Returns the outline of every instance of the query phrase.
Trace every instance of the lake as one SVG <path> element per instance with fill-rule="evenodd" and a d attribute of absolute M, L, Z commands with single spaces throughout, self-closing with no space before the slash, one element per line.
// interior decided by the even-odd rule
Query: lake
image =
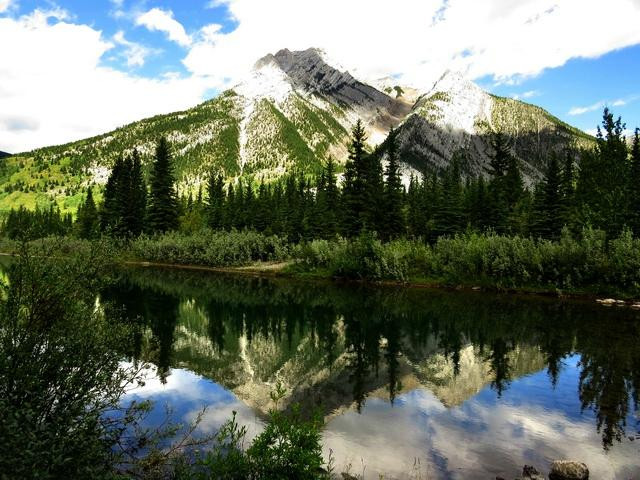
<path fill-rule="evenodd" d="M 129 394 L 129 398 L 152 398 L 156 405 L 148 422 L 160 421 L 168 404 L 176 420 L 192 420 L 204 405 L 208 408 L 199 429 L 212 433 L 235 412 L 252 436 L 259 432 L 273 404 L 270 394 L 279 381 L 287 392 L 278 407 L 288 409 L 298 403 L 304 412 L 318 411 L 325 418 L 324 443 L 326 455 L 332 454 L 337 472 L 347 471 L 373 479 L 384 473 L 387 478 L 471 479 L 515 478 L 528 463 L 546 472 L 552 460 L 565 458 L 586 462 L 595 480 L 640 478 L 640 416 L 638 408 L 640 389 L 640 313 L 625 307 L 606 307 L 587 302 L 482 293 L 270 279 L 164 269 L 128 269 L 117 284 L 101 293 L 101 298 L 123 308 L 138 320 L 128 356 L 149 361 L 156 367 L 144 386 Z"/>

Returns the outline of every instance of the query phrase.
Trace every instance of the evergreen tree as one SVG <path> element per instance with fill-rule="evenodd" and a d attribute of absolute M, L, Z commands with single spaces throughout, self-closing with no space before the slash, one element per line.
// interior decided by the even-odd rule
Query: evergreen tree
<path fill-rule="evenodd" d="M 549 239 L 554 239 L 559 238 L 564 221 L 562 213 L 563 202 L 562 195 L 562 179 L 558 161 L 556 156 L 552 155 L 549 160 L 545 176 L 534 197 L 534 204 L 531 224 L 530 229 L 534 235 Z"/>
<path fill-rule="evenodd" d="M 121 203 L 118 199 L 118 191 L 120 191 L 120 184 L 125 176 L 124 167 L 124 158 L 118 157 L 115 162 L 106 183 L 104 193 L 104 198 L 100 214 L 100 220 L 101 228 L 103 232 L 111 233 L 115 232 L 122 217 L 122 213 L 120 210 Z"/>
<path fill-rule="evenodd" d="M 463 208 L 463 194 L 460 167 L 459 168 L 460 160 L 459 154 L 455 154 L 450 167 L 444 172 L 439 193 L 439 200 L 437 203 L 437 209 L 434 213 L 432 239 L 433 240 L 442 235 L 454 235 L 460 232 L 464 229 L 465 223 Z"/>
<path fill-rule="evenodd" d="M 596 151 L 583 152 L 576 194 L 580 209 L 580 221 L 584 224 L 589 223 L 595 227 L 604 229 L 610 237 L 615 236 L 621 231 L 628 218 L 627 211 L 628 204 L 627 197 L 629 172 L 628 152 L 623 134 L 625 127 L 620 117 L 615 121 L 613 115 L 606 107 L 603 113 L 602 127 L 598 127 Z"/>
<path fill-rule="evenodd" d="M 222 228 L 224 224 L 224 211 L 225 205 L 224 182 L 222 176 L 211 173 L 208 180 L 207 189 L 208 198 L 207 211 L 207 223 L 210 228 L 214 230 L 217 230 Z"/>
<path fill-rule="evenodd" d="M 234 184 L 230 184 L 227 189 L 226 201 L 224 202 L 223 215 L 224 228 L 227 230 L 230 230 L 237 227 L 236 223 L 237 221 L 236 208 L 235 189 L 233 185 Z"/>
<path fill-rule="evenodd" d="M 628 225 L 636 236 L 640 236 L 640 129 L 636 128 L 634 134 L 633 142 L 631 152 L 631 164 L 628 187 Z"/>
<path fill-rule="evenodd" d="M 93 197 L 91 185 L 89 186 L 85 200 L 78 208 L 76 224 L 77 235 L 81 238 L 88 239 L 94 239 L 99 235 L 100 227 L 100 221 L 96 205 Z"/>
<path fill-rule="evenodd" d="M 368 170 L 373 170 L 367 163 L 365 146 L 366 136 L 362 122 L 358 120 L 352 132 L 352 138 L 349 150 L 349 157 L 345 167 L 345 171 L 343 193 L 343 233 L 347 236 L 357 236 L 365 225 L 365 221 L 369 219 L 369 211 L 366 204 L 368 197 L 368 192 L 366 192 L 367 183 L 374 174 Z"/>
<path fill-rule="evenodd" d="M 421 209 L 420 211 L 421 204 L 420 200 L 421 194 L 421 185 L 417 178 L 413 175 L 411 175 L 407 194 L 407 227 L 409 234 L 415 237 L 419 237 L 421 234 Z"/>
<path fill-rule="evenodd" d="M 179 211 L 175 187 L 175 180 L 173 174 L 173 169 L 169 147 L 166 138 L 161 137 L 156 146 L 155 158 L 152 167 L 148 213 L 147 217 L 148 221 L 148 227 L 151 232 L 163 232 L 177 228 Z"/>
<path fill-rule="evenodd" d="M 324 197 L 325 195 L 325 212 L 323 216 L 323 228 L 325 237 L 334 236 L 339 232 L 339 218 L 338 214 L 340 203 L 340 192 L 337 185 L 335 169 L 335 163 L 332 158 L 329 158 L 325 166 L 324 176 L 325 180 Z"/>
<path fill-rule="evenodd" d="M 505 233 L 512 228 L 515 222 L 513 215 L 516 205 L 522 195 L 523 189 L 522 179 L 516 158 L 512 154 L 505 136 L 500 133 L 495 133 L 492 142 L 493 153 L 489 164 L 488 173 L 492 176 L 489 185 L 489 225 L 500 233 Z"/>
<path fill-rule="evenodd" d="M 131 156 L 127 156 L 122 160 L 120 174 L 116 184 L 114 202 L 113 200 L 115 222 L 114 220 L 112 233 L 117 236 L 122 237 L 126 237 L 130 236 L 129 216 L 129 212 L 132 199 L 132 192 L 131 173 L 133 168 L 133 164 Z"/>
<path fill-rule="evenodd" d="M 466 206 L 467 215 L 472 228 L 483 231 L 487 228 L 490 214 L 488 208 L 487 189 L 484 177 L 480 176 L 476 179 L 472 179 L 465 190 Z"/>
<path fill-rule="evenodd" d="M 387 141 L 387 149 L 388 161 L 385 173 L 386 181 L 384 185 L 383 199 L 381 212 L 381 216 L 384 220 L 382 228 L 383 237 L 387 239 L 395 238 L 405 233 L 405 223 L 403 217 L 403 197 L 404 189 L 402 185 L 399 168 L 397 154 L 397 134 L 395 130 L 391 129 Z"/>
<path fill-rule="evenodd" d="M 574 185 L 575 179 L 574 156 L 574 152 L 570 150 L 567 150 L 563 167 L 562 169 L 561 184 L 562 210 L 561 215 L 563 220 L 563 224 L 572 227 L 575 219 L 575 189 Z"/>
<path fill-rule="evenodd" d="M 256 200 L 256 208 L 255 223 L 254 225 L 256 229 L 261 232 L 265 231 L 271 226 L 272 220 L 272 207 L 270 195 L 270 191 L 262 178 L 261 183 L 260 183 Z"/>
<path fill-rule="evenodd" d="M 143 174 L 140 156 L 137 150 L 134 148 L 131 159 L 130 186 L 130 190 L 128 194 L 129 200 L 126 210 L 126 216 L 125 221 L 127 224 L 127 229 L 130 234 L 135 237 L 139 236 L 144 230 L 144 225 L 146 213 L 147 201 L 147 189 Z"/>

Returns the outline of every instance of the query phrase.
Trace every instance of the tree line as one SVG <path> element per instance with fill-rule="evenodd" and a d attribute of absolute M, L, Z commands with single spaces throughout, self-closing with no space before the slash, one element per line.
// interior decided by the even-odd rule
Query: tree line
<path fill-rule="evenodd" d="M 509 138 L 499 133 L 492 137 L 490 161 L 483 176 L 469 177 L 461 169 L 468 161 L 465 150 L 455 151 L 451 164 L 442 171 L 412 175 L 407 188 L 402 184 L 396 134 L 392 129 L 383 145 L 372 152 L 367 151 L 364 127 L 359 120 L 352 132 L 348 158 L 341 174 L 332 158 L 327 160 L 319 176 L 313 178 L 294 172 L 273 183 L 242 181 L 227 183 L 222 175 L 212 172 L 203 193 L 202 186 L 194 199 L 193 194 L 178 197 L 169 144 L 164 137 L 158 141 L 147 184 L 139 154 L 136 150 L 116 162 L 104 188 L 102 204 L 97 206 L 90 186 L 73 226 L 52 208 L 46 215 L 60 218 L 60 222 L 45 222 L 50 228 L 24 228 L 30 222 L 41 225 L 43 212 L 12 211 L 5 222 L 4 232 L 13 239 L 22 231 L 35 231 L 39 235 L 72 233 L 83 238 L 94 238 L 102 234 L 120 237 L 134 237 L 179 229 L 189 233 L 206 227 L 216 230 L 248 229 L 283 236 L 294 242 L 316 238 L 355 237 L 364 232 L 375 232 L 383 241 L 406 236 L 432 242 L 442 236 L 469 231 L 494 231 L 501 234 L 557 239 L 564 227 L 577 233 L 586 225 L 603 230 L 613 237 L 627 227 L 640 236 L 640 131 L 636 128 L 631 146 L 626 142 L 622 120 L 605 108 L 594 149 L 581 151 L 570 149 L 549 156 L 543 178 L 536 185 L 527 187 L 523 181 L 519 161 L 512 152 Z"/>

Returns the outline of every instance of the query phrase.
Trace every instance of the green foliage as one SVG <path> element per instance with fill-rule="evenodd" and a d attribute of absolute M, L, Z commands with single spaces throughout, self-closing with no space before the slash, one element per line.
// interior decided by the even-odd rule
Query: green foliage
<path fill-rule="evenodd" d="M 322 455 L 321 432 L 323 424 L 321 417 L 315 416 L 310 420 L 305 420 L 301 415 L 299 407 L 294 407 L 291 413 L 287 414 L 274 409 L 270 413 L 265 429 L 254 439 L 249 448 L 245 448 L 247 429 L 237 424 L 235 411 L 231 420 L 222 425 L 215 437 L 212 447 L 202 454 L 196 455 L 194 462 L 184 457 L 184 463 L 175 470 L 175 478 L 179 480 L 204 480 L 213 479 L 236 480 L 286 480 L 290 479 L 315 480 L 330 480 L 330 466 L 324 460 Z"/>
<path fill-rule="evenodd" d="M 149 202 L 147 213 L 147 227 L 150 232 L 164 232 L 176 229 L 178 226 L 178 211 L 177 196 L 175 188 L 174 170 L 172 165 L 170 149 L 166 138 L 161 137 L 156 146 L 156 153 L 151 174 Z"/>
<path fill-rule="evenodd" d="M 75 226 L 77 236 L 84 239 L 94 239 L 98 237 L 100 233 L 100 221 L 98 211 L 93 196 L 91 186 L 87 190 L 86 200 L 78 208 L 77 218 Z"/>
<path fill-rule="evenodd" d="M 2 232 L 8 239 L 29 240 L 46 237 L 52 235 L 65 235 L 71 232 L 72 224 L 72 219 L 70 214 L 62 215 L 58 209 L 52 205 L 47 209 L 43 209 L 37 208 L 33 211 L 29 211 L 24 206 L 16 210 L 11 210 L 2 225 Z"/>
<path fill-rule="evenodd" d="M 246 265 L 258 261 L 275 261 L 288 259 L 289 247 L 286 241 L 277 236 L 269 236 L 252 231 L 214 232 L 206 229 L 191 235 L 174 232 L 170 232 L 160 236 L 150 237 L 143 236 L 131 242 L 127 253 L 133 258 L 152 262 L 199 265 L 217 267 Z"/>
<path fill-rule="evenodd" d="M 627 148 L 623 134 L 625 127 L 620 118 L 615 121 L 613 115 L 606 107 L 603 114 L 602 128 L 598 127 L 596 150 L 584 152 L 582 156 L 576 194 L 580 205 L 581 224 L 590 224 L 603 229 L 610 235 L 619 235 L 628 219 L 627 209 L 628 183 L 630 176 L 630 167 Z"/>
<path fill-rule="evenodd" d="M 384 220 L 380 223 L 382 236 L 387 239 L 393 238 L 397 238 L 405 233 L 405 222 L 403 217 L 404 191 L 399 170 L 397 146 L 397 133 L 392 129 L 390 132 L 386 143 L 387 147 L 388 162 L 385 171 L 385 181 L 383 189 L 383 193 L 380 211 Z"/>
<path fill-rule="evenodd" d="M 326 469 L 322 454 L 321 435 L 322 419 L 318 416 L 306 421 L 302 418 L 300 408 L 294 408 L 292 413 L 288 415 L 278 411 L 271 411 L 270 419 L 265 429 L 253 442 L 247 452 L 247 456 L 254 472 L 246 478 L 265 479 L 289 479 L 293 478 L 302 480 L 329 479 L 329 474 Z"/>
<path fill-rule="evenodd" d="M 29 247 L 22 245 L 18 256 L 10 266 L 0 305 L 0 408 L 4 414 L 0 417 L 0 435 L 3 452 L 0 456 L 1 478 L 111 478 L 111 442 L 118 433 L 116 425 L 105 421 L 101 414 L 116 407 L 123 389 L 131 378 L 131 372 L 119 368 L 120 356 L 118 352 L 125 332 L 119 325 L 107 321 L 102 310 L 96 309 L 94 293 L 103 276 L 107 253 L 95 248 L 87 255 L 79 252 L 64 261 L 46 260 L 56 251 L 45 246 Z"/>
<path fill-rule="evenodd" d="M 408 281 L 410 278 L 432 270 L 432 253 L 429 247 L 420 242 L 406 240 L 397 240 L 387 243 L 383 243 L 373 234 L 365 232 L 352 241 L 341 239 L 332 241 L 324 240 L 317 240 L 297 246 L 294 251 L 293 256 L 300 261 L 293 267 L 299 271 L 319 272 L 334 277 L 358 279 Z"/>
<path fill-rule="evenodd" d="M 452 284 L 479 285 L 498 288 L 533 288 L 625 293 L 631 295 L 640 294 L 640 239 L 634 239 L 628 229 L 608 243 L 604 232 L 586 228 L 578 238 L 574 238 L 566 228 L 558 241 L 554 241 L 515 236 L 507 236 L 490 233 L 483 234 L 473 233 L 440 238 L 432 247 L 419 241 L 399 240 L 384 244 L 370 234 L 364 234 L 354 240 L 318 240 L 295 247 L 293 257 L 299 260 L 295 267 L 296 271 L 321 273 L 343 278 L 404 281 L 424 279 Z"/>

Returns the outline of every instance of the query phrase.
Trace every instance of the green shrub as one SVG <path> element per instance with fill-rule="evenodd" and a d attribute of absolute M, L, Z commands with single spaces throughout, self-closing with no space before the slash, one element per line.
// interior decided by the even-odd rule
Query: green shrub
<path fill-rule="evenodd" d="M 186 264 L 210 266 L 215 267 L 246 265 L 258 261 L 275 261 L 288 259 L 290 247 L 286 241 L 275 235 L 269 236 L 252 231 L 215 232 L 208 230 L 203 230 L 197 233 L 190 235 L 174 232 L 152 237 L 141 237 L 132 241 L 126 253 L 136 259 L 161 263 Z"/>

